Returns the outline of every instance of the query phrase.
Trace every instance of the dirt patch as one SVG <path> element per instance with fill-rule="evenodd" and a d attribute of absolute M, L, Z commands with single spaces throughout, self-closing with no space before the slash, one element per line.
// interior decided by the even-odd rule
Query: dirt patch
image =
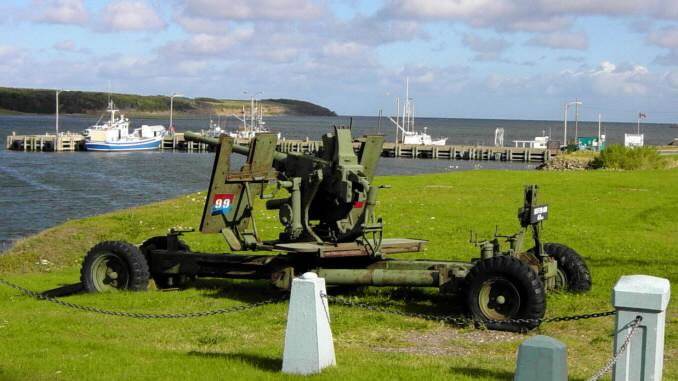
<path fill-rule="evenodd" d="M 403 346 L 395 346 L 387 347 L 381 346 L 373 347 L 373 351 L 382 352 L 401 353 L 443 356 L 468 355 L 469 352 L 478 350 L 477 344 L 492 343 L 494 344 L 522 340 L 526 337 L 516 333 L 485 330 L 466 330 L 450 328 L 438 328 L 432 331 L 418 332 L 411 332 L 405 335 L 401 340 Z"/>

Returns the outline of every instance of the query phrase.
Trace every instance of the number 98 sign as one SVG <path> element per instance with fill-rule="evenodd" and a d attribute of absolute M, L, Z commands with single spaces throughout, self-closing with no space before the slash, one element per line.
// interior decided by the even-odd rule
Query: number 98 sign
<path fill-rule="evenodd" d="M 230 211 L 234 198 L 234 194 L 215 194 L 214 198 L 212 210 L 212 215 L 226 214 Z"/>

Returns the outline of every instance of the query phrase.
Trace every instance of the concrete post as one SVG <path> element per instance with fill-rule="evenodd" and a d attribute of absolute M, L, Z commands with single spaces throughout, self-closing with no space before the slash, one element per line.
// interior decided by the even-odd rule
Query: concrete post
<path fill-rule="evenodd" d="M 614 288 L 613 295 L 613 303 L 617 311 L 614 348 L 616 354 L 628 333 L 630 324 L 637 316 L 641 316 L 642 320 L 630 342 L 628 348 L 615 365 L 613 376 L 613 381 L 660 381 L 662 377 L 664 345 L 665 321 L 665 313 L 670 297 L 670 282 L 666 279 L 643 275 L 621 276 Z"/>
<path fill-rule="evenodd" d="M 568 377 L 567 372 L 567 347 L 561 342 L 548 336 L 538 335 L 525 340 L 519 347 L 516 370 L 514 381 L 567 381 Z"/>
<path fill-rule="evenodd" d="M 326 294 L 325 280 L 314 273 L 308 272 L 293 280 L 289 305 L 287 325 L 286 330 L 282 372 L 286 373 L 306 375 L 318 373 L 325 367 L 336 365 L 335 355 L 332 335 L 329 322 L 329 310 L 327 299 L 321 296 Z"/>

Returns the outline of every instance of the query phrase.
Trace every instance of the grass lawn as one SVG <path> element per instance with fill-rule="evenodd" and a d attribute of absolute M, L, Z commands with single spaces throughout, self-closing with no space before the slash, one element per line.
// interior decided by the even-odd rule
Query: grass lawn
<path fill-rule="evenodd" d="M 478 254 L 468 242 L 470 228 L 489 237 L 497 224 L 503 233 L 517 231 L 517 210 L 521 206 L 523 184 L 540 184 L 540 199 L 550 205 L 549 220 L 545 224 L 546 242 L 564 242 L 579 251 L 588 261 L 594 281 L 592 291 L 584 295 L 552 294 L 548 296 L 547 317 L 609 310 L 612 285 L 623 274 L 647 274 L 668 278 L 675 285 L 678 279 L 678 170 L 617 172 L 607 171 L 560 172 L 520 171 L 472 171 L 446 174 L 379 178 L 378 182 L 394 186 L 381 192 L 379 211 L 386 223 L 386 236 L 429 239 L 428 250 L 417 256 L 425 258 L 466 260 Z M 277 304 L 237 314 L 186 320 L 161 320 L 143 321 L 79 312 L 20 296 L 16 291 L 0 286 L 0 379 L 136 379 L 267 379 L 296 378 L 280 374 L 286 304 Z M 331 311 L 338 366 L 312 379 L 512 380 L 517 346 L 527 335 L 447 327 L 438 323 L 333 305 Z M 39 292 L 78 281 L 80 261 L 89 247 L 102 240 L 117 239 L 138 243 L 173 226 L 198 226 L 205 192 L 136 208 L 65 223 L 22 241 L 0 259 L 1 276 Z M 272 293 L 265 283 L 205 279 L 185 291 L 75 295 L 64 298 L 71 302 L 111 309 L 142 312 L 182 312 L 207 310 L 267 299 Z M 528 335 L 545 334 L 567 343 L 571 380 L 586 380 L 610 358 L 613 327 L 612 317 L 592 320 L 545 324 Z M 454 310 L 457 300 L 436 298 L 435 293 L 404 292 L 400 290 L 372 288 L 347 295 L 395 309 L 444 313 Z M 667 324 L 664 380 L 678 379 L 678 309 L 675 301 L 670 303 Z M 184 237 L 194 250 L 223 251 L 225 247 L 219 236 L 193 233 Z M 266 238 L 274 238 L 279 230 L 275 214 L 258 209 L 258 222 Z"/>

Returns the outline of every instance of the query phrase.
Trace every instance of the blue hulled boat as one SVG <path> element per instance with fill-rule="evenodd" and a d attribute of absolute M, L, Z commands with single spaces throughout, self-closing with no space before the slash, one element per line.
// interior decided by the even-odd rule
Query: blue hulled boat
<path fill-rule="evenodd" d="M 158 138 L 153 138 L 134 140 L 103 141 L 88 141 L 84 144 L 87 151 L 130 151 L 157 150 L 162 142 L 162 137 L 156 137 Z"/>
<path fill-rule="evenodd" d="M 83 132 L 86 138 L 85 147 L 86 151 L 133 151 L 154 150 L 159 149 L 163 139 L 167 132 L 164 126 L 160 125 L 142 125 L 140 128 L 134 129 L 132 133 L 129 132 L 129 120 L 122 115 L 115 117 L 119 110 L 115 109 L 113 102 L 109 100 L 109 105 L 107 110 L 110 114 L 110 120 L 100 124 L 98 123 L 90 127 Z"/>

